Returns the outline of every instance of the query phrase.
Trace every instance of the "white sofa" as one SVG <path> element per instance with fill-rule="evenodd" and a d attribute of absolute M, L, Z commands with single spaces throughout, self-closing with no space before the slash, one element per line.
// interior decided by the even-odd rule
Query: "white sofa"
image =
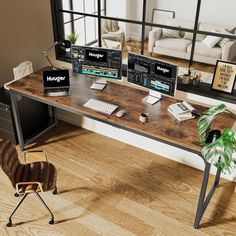
<path fill-rule="evenodd" d="M 184 38 L 184 32 L 180 32 L 180 38 L 162 38 L 162 29 L 157 28 L 149 32 L 148 46 L 148 50 L 150 53 L 154 53 L 185 59 L 190 59 L 191 49 L 192 45 L 192 41 Z M 229 61 L 234 61 L 236 58 L 236 40 L 233 40 L 226 43 L 224 47 L 222 48 L 217 45 L 212 48 L 202 43 L 197 41 L 195 45 L 194 60 L 195 61 L 201 62 L 209 64 L 216 64 L 217 59 Z M 199 30 L 208 31 L 214 31 L 221 32 L 225 30 L 230 31 L 236 30 L 232 27 L 229 27 L 221 25 L 212 24 L 201 22 L 199 24 Z M 184 20 L 175 18 L 169 18 L 167 24 L 167 25 L 186 28 L 193 28 L 193 21 Z"/>

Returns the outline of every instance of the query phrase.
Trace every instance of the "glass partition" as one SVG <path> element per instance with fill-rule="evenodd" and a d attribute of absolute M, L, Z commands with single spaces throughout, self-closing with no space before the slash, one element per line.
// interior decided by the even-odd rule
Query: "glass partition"
<path fill-rule="evenodd" d="M 200 13 L 199 18 L 199 29 L 205 31 L 210 32 L 214 31 L 220 34 L 225 34 L 230 33 L 235 34 L 234 29 L 235 31 L 236 23 L 236 16 L 235 12 L 236 6 L 236 1 L 234 0 L 226 0 L 228 1 L 220 0 L 202 0 L 201 3 Z"/>
<path fill-rule="evenodd" d="M 191 0 L 193 1 L 185 0 L 149 0 L 151 1 L 147 1 L 146 12 L 146 22 L 154 23 L 158 24 L 169 25 L 177 27 L 189 28 L 193 29 L 194 27 L 195 18 L 196 12 L 197 0 Z"/>
<path fill-rule="evenodd" d="M 97 28 L 98 24 L 97 23 L 98 19 L 96 17 L 92 17 L 75 14 L 65 13 L 63 13 L 64 17 L 64 34 L 62 38 L 68 40 L 70 40 L 70 36 L 72 32 L 76 34 L 78 39 L 74 42 L 70 42 L 73 44 L 82 45 L 88 45 L 94 43 L 98 38 L 98 32 Z"/>
<path fill-rule="evenodd" d="M 107 15 L 105 16 L 111 17 L 125 19 L 129 20 L 142 21 L 143 5 L 143 0 L 121 0 L 117 1 L 111 0 L 106 0 L 106 3 L 105 12 L 102 12 L 102 15 Z"/>
<path fill-rule="evenodd" d="M 154 57 L 180 66 L 179 75 L 191 72 L 201 78 L 202 84 L 206 87 L 196 86 L 193 87 L 191 83 L 182 83 L 182 79 L 179 79 L 180 85 L 178 89 L 204 95 L 211 96 L 212 92 L 209 86 L 205 86 L 204 83 L 209 85 L 210 78 L 214 71 L 215 65 L 217 60 L 236 62 L 236 15 L 233 13 L 236 6 L 236 0 L 230 0 L 224 1 L 222 0 L 174 0 L 122 0 L 118 1 L 110 0 L 52 0 L 53 11 L 54 15 L 55 38 L 59 39 L 68 39 L 68 35 L 72 33 L 78 34 L 78 38 L 75 44 L 82 45 L 98 46 L 98 39 L 101 38 L 102 47 L 118 49 L 122 49 L 123 53 L 123 63 L 127 62 L 127 52 L 132 52 Z M 57 51 L 57 58 L 64 59 L 69 62 L 69 57 Z M 68 10 L 84 13 L 82 14 L 77 14 L 62 12 Z M 101 21 L 101 35 L 98 35 L 98 22 Z M 98 14 L 98 6 L 99 2 L 101 7 L 101 14 Z M 160 29 L 152 24 L 159 24 L 163 25 Z M 143 19 L 144 8 L 146 10 L 145 15 L 145 19 Z M 230 99 L 235 101 L 235 98 L 230 95 Z M 94 17 L 89 16 L 85 14 L 92 14 Z M 193 27 L 197 25 L 196 31 Z"/>

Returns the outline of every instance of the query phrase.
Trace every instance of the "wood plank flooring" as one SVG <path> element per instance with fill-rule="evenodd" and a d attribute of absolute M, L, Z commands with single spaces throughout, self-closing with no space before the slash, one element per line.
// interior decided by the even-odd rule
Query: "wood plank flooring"
<path fill-rule="evenodd" d="M 33 144 L 31 148 L 48 150 L 49 161 L 56 165 L 58 172 L 58 186 L 59 194 L 55 196 L 50 192 L 41 194 L 55 215 L 56 225 L 48 225 L 49 216 L 47 212 L 35 196 L 31 194 L 25 201 L 13 218 L 14 227 L 10 228 L 5 227 L 6 219 L 20 199 L 13 196 L 13 189 L 4 173 L 0 170 L 0 236 L 25 235 L 47 236 L 55 235 L 62 236 L 93 235 L 120 236 L 133 235 L 148 236 L 163 235 L 168 236 L 176 235 L 180 236 L 198 235 L 202 236 L 211 235 L 236 235 L 236 196 L 234 192 L 235 183 L 224 180 L 223 179 L 202 220 L 201 228 L 197 230 L 192 229 L 202 176 L 202 172 L 181 164 L 148 152 L 97 134 L 65 123 L 61 123 L 58 127 L 41 137 L 38 144 Z M 212 175 L 209 182 L 213 181 Z"/>

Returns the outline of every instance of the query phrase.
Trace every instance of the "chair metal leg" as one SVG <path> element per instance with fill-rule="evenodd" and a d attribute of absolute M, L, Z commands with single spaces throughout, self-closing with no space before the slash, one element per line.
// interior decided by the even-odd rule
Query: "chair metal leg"
<path fill-rule="evenodd" d="M 52 193 L 55 195 L 57 194 L 57 187 L 56 185 Z"/>
<path fill-rule="evenodd" d="M 48 210 L 51 215 L 51 221 L 50 219 L 49 224 L 54 224 L 54 216 L 52 212 L 47 205 L 43 200 L 41 196 L 40 196 L 38 192 L 35 192 L 35 193 L 39 199 L 43 204 L 47 210 Z"/>
<path fill-rule="evenodd" d="M 12 225 L 12 220 L 11 219 L 14 214 L 19 207 L 26 197 L 27 197 L 28 193 L 25 193 L 23 197 L 22 198 L 13 211 L 10 216 L 8 220 L 8 221 L 7 225 L 6 223 L 7 227 L 11 227 Z"/>

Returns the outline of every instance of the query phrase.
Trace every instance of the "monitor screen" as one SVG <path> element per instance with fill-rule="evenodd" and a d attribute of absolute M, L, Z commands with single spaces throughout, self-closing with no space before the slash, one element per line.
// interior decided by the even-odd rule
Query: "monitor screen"
<path fill-rule="evenodd" d="M 122 59 L 122 54 L 121 50 L 115 50 L 103 48 L 97 48 L 82 46 L 73 45 L 71 48 L 72 65 L 72 69 L 74 73 L 78 73 L 86 75 L 97 76 L 108 78 L 117 79 L 121 79 Z"/>
<path fill-rule="evenodd" d="M 177 74 L 178 66 L 161 61 L 148 57 L 131 53 L 128 53 L 128 73 L 127 77 L 129 82 L 148 88 L 167 95 L 174 96 L 175 94 L 177 82 Z"/>

